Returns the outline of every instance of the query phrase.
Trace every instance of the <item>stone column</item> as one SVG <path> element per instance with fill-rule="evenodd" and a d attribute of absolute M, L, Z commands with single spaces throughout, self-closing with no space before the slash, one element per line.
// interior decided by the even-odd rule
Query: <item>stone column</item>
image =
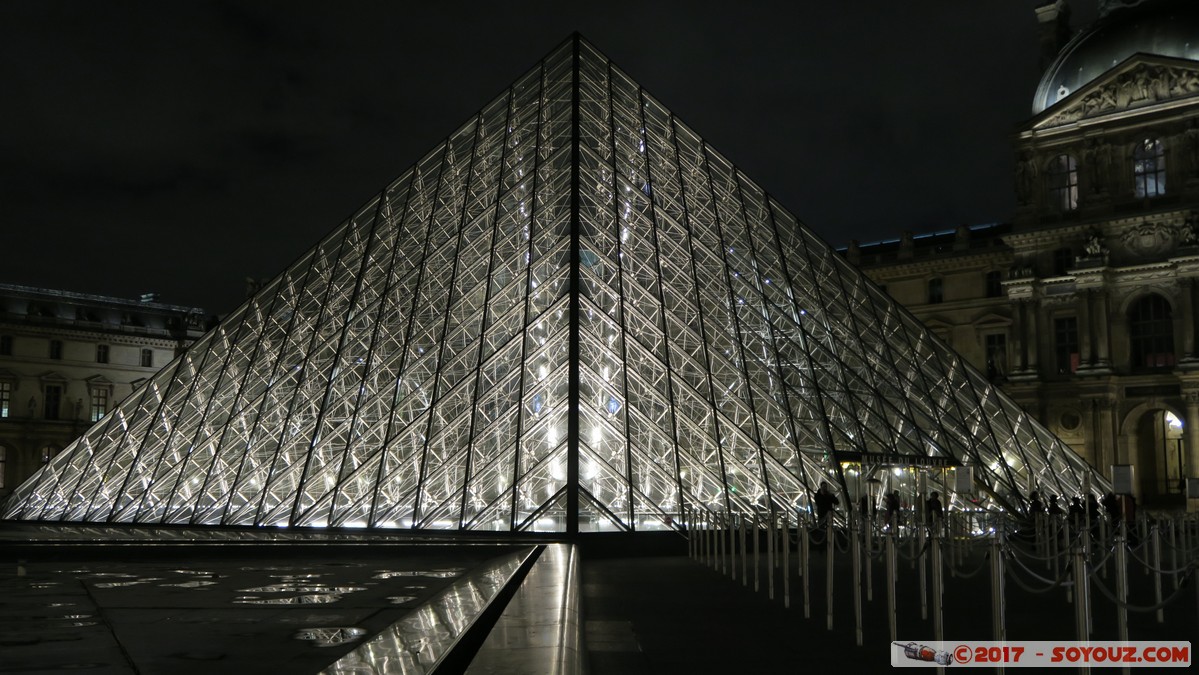
<path fill-rule="evenodd" d="M 1028 370 L 1034 373 L 1038 372 L 1038 348 L 1039 338 L 1038 323 L 1039 305 L 1034 301 L 1027 302 L 1027 319 L 1025 325 L 1026 340 L 1028 357 L 1027 366 Z"/>
<path fill-rule="evenodd" d="M 1078 314 L 1077 321 L 1079 344 L 1079 365 L 1080 369 L 1088 368 L 1093 361 L 1091 346 L 1091 323 L 1090 316 L 1091 294 L 1090 290 L 1085 289 L 1080 291 L 1078 295 L 1077 310 Z"/>
<path fill-rule="evenodd" d="M 1182 329 L 1182 360 L 1193 360 L 1195 356 L 1195 324 L 1194 319 L 1195 315 L 1194 308 L 1194 280 L 1190 278 L 1179 278 L 1178 283 L 1180 290 L 1180 302 Z"/>
<path fill-rule="evenodd" d="M 1188 390 L 1183 393 L 1186 409 L 1186 418 L 1184 422 L 1184 434 L 1186 450 L 1186 465 L 1183 469 L 1183 475 L 1190 477 L 1199 477 L 1199 390 Z"/>
<path fill-rule="evenodd" d="M 1104 474 L 1110 478 L 1110 465 L 1114 463 L 1128 463 L 1125 459 L 1118 457 L 1116 450 L 1118 446 L 1117 439 L 1118 430 L 1115 416 L 1117 404 L 1116 398 L 1106 397 L 1097 400 L 1099 417 L 1098 431 L 1100 435 L 1099 439 L 1099 450 L 1098 457 L 1102 463 L 1098 466 Z"/>
<path fill-rule="evenodd" d="M 1096 328 L 1094 338 L 1096 350 L 1097 364 L 1102 367 L 1109 367 L 1111 363 L 1110 352 L 1109 327 L 1111 319 L 1109 311 L 1109 294 L 1106 289 L 1098 289 L 1092 294 L 1094 299 L 1092 317 L 1092 321 Z"/>
<path fill-rule="evenodd" d="M 1026 370 L 1027 361 L 1025 348 L 1024 313 L 1025 302 L 1021 300 L 1016 300 L 1013 308 L 1012 317 L 1013 322 L 1012 327 L 1012 336 L 1014 341 L 1013 352 L 1016 361 L 1013 373 L 1020 373 Z"/>

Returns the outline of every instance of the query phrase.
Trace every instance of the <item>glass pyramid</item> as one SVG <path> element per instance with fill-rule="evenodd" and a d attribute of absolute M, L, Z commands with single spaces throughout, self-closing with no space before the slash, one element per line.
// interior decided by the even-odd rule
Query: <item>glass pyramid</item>
<path fill-rule="evenodd" d="M 1087 465 L 585 40 L 571 37 L 14 492 L 3 508 L 6 519 L 162 524 L 564 531 L 677 527 L 684 511 L 741 512 L 805 509 L 823 480 L 856 500 L 865 463 L 842 463 L 845 457 L 936 458 L 970 467 L 986 508 L 1021 509 L 1031 487 L 1080 493 Z M 926 479 L 945 486 L 943 471 Z"/>

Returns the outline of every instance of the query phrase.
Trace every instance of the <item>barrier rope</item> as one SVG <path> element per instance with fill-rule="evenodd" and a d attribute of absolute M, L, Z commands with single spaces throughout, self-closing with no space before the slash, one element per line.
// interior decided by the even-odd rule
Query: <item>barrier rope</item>
<path fill-rule="evenodd" d="M 984 552 L 984 558 L 982 562 L 974 571 L 967 573 L 955 568 L 951 563 L 950 568 L 956 576 L 965 579 L 970 579 L 979 574 L 982 570 L 987 568 L 990 558 L 990 551 Z"/>
<path fill-rule="evenodd" d="M 1064 581 L 1068 575 L 1063 569 L 1063 575 L 1056 579 L 1051 579 L 1041 576 L 1029 568 L 1020 560 L 1018 556 L 1013 555 L 1004 557 L 1013 561 L 1027 573 L 1031 576 L 1050 585 L 1041 591 L 1034 591 L 1026 586 L 1018 580 L 1014 573 L 1012 573 L 1013 579 L 1026 590 L 1039 593 L 1048 591 L 1065 585 Z M 1014 570 L 1013 566 L 1005 566 L 1005 570 Z"/>
<path fill-rule="evenodd" d="M 1126 602 L 1119 601 L 1111 591 L 1104 585 L 1100 579 L 1093 576 L 1091 578 L 1092 585 L 1096 587 L 1111 601 L 1119 607 L 1136 612 L 1153 612 L 1165 607 L 1188 590 L 1188 581 L 1194 574 L 1194 568 L 1186 575 L 1182 584 L 1169 596 L 1158 603 L 1148 606 L 1136 605 Z"/>

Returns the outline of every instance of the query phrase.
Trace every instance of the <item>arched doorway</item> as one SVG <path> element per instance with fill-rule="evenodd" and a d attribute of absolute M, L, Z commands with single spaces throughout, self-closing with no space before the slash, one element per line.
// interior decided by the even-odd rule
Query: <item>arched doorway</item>
<path fill-rule="evenodd" d="M 1149 409 L 1142 414 L 1136 424 L 1134 432 L 1136 472 L 1142 498 L 1148 501 L 1177 494 L 1181 491 L 1182 470 L 1184 459 L 1183 422 L 1175 413 L 1164 409 Z"/>

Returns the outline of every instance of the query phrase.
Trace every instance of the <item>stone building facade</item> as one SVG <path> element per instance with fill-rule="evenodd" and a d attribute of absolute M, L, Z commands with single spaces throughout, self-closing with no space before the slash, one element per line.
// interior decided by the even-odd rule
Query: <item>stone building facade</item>
<path fill-rule="evenodd" d="M 206 318 L 202 309 L 160 303 L 151 295 L 135 300 L 0 284 L 0 498 L 6 495 L 117 404 L 147 378 L 169 362 L 203 333 Z"/>
<path fill-rule="evenodd" d="M 1015 140 L 1017 209 L 1011 223 L 969 227 L 867 245 L 850 244 L 846 255 L 1069 444 L 1106 474 L 1113 465 L 1134 465 L 1134 494 L 1149 504 L 1181 501 L 1184 476 L 1199 476 L 1199 348 L 1196 343 L 1199 266 L 1199 3 L 1160 0 L 1107 6 L 1101 20 L 1072 36 L 1048 65 L 1035 97 L 1032 117 L 1019 127 Z M 1068 8 L 1061 0 L 1037 10 L 1047 35 L 1059 34 Z"/>

